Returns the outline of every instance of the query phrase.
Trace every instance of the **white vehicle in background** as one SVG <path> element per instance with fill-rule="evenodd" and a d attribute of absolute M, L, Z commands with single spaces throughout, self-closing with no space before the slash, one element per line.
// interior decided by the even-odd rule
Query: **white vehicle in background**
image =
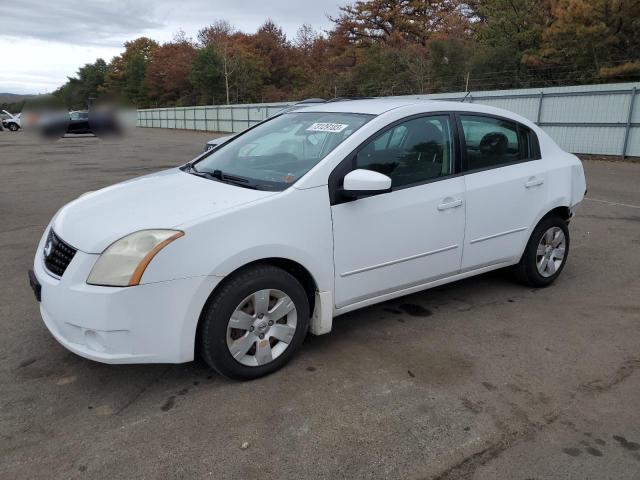
<path fill-rule="evenodd" d="M 252 379 L 280 369 L 301 346 L 307 333 L 330 333 L 334 317 L 363 307 L 503 267 L 513 267 L 519 281 L 533 287 L 545 287 L 558 278 L 568 259 L 570 241 L 568 225 L 585 193 L 585 177 L 580 159 L 560 149 L 542 129 L 524 118 L 504 110 L 473 104 L 432 101 L 377 99 L 319 104 L 271 118 L 184 166 L 135 179 L 83 195 L 60 209 L 43 232 L 29 276 L 46 326 L 62 345 L 81 356 L 106 363 L 179 363 L 193 360 L 197 352 L 213 369 L 231 378 Z"/>
<path fill-rule="evenodd" d="M 14 115 L 5 110 L 1 110 L 4 115 L 2 119 L 2 126 L 13 132 L 18 131 L 21 127 L 21 113 Z"/>
<path fill-rule="evenodd" d="M 236 133 L 231 135 L 227 135 L 218 137 L 207 142 L 205 145 L 203 152 L 206 152 L 222 144 L 235 137 Z"/>
<path fill-rule="evenodd" d="M 291 106 L 285 108 L 277 113 L 277 115 L 300 109 L 306 106 L 317 104 L 326 103 L 326 100 L 318 98 L 311 98 L 298 102 Z M 203 151 L 206 152 L 234 138 L 237 134 L 236 133 L 229 135 L 221 136 L 211 140 L 206 143 Z"/>

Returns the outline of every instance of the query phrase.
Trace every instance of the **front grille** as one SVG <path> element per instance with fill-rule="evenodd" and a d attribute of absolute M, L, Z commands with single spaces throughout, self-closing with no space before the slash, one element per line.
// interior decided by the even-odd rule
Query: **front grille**
<path fill-rule="evenodd" d="M 54 274 L 60 277 L 64 274 L 69 264 L 72 260 L 77 250 L 67 244 L 63 241 L 50 229 L 45 245 L 44 254 L 44 262 L 47 269 Z"/>

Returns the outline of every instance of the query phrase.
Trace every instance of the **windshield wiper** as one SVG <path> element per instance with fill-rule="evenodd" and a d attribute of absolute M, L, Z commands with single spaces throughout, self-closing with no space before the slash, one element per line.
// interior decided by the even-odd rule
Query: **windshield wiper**
<path fill-rule="evenodd" d="M 246 183 L 251 183 L 247 178 L 226 174 L 220 170 L 218 168 L 212 172 L 207 172 L 209 175 L 222 181 L 228 181 Z"/>
<path fill-rule="evenodd" d="M 198 170 L 193 164 L 186 164 L 184 171 L 203 178 L 211 179 L 230 184 L 252 189 L 259 189 L 257 184 L 252 182 L 246 178 L 238 176 L 226 174 L 220 170 L 217 169 L 212 172 L 202 171 Z"/>

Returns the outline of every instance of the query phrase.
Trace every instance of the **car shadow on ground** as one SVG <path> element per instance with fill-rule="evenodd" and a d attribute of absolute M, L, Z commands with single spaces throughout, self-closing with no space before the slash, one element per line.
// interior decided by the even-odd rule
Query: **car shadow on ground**
<path fill-rule="evenodd" d="M 375 329 L 406 322 L 408 318 L 428 322 L 428 318 L 453 312 L 469 311 L 479 306 L 495 303 L 503 303 L 513 301 L 513 297 L 529 290 L 516 283 L 510 269 L 501 269 L 476 276 L 387 301 L 344 314 L 335 318 L 331 334 L 320 336 L 309 335 L 306 340 L 303 349 L 309 351 L 330 348 L 331 343 L 341 336 L 359 335 L 364 334 L 370 329 Z"/>
<path fill-rule="evenodd" d="M 393 328 L 408 321 L 429 322 L 448 313 L 469 311 L 479 306 L 510 301 L 528 290 L 514 282 L 510 271 L 506 268 L 388 301 L 345 314 L 334 319 L 332 333 L 323 336 L 308 335 L 298 356 L 281 371 L 291 374 L 292 370 L 305 368 L 305 359 L 312 357 L 321 361 L 323 356 L 327 355 L 333 358 L 332 349 L 336 344 L 355 336 L 365 336 L 376 329 Z M 168 385 L 178 383 L 186 385 L 198 385 L 202 382 L 215 382 L 220 385 L 236 382 L 223 377 L 211 369 L 199 358 L 192 362 L 174 365 L 170 364 L 110 365 L 87 360 L 68 351 L 64 359 L 67 370 L 89 370 L 95 378 L 101 378 L 104 384 L 124 382 L 158 383 L 162 381 Z M 278 371 L 271 376 L 279 376 Z"/>

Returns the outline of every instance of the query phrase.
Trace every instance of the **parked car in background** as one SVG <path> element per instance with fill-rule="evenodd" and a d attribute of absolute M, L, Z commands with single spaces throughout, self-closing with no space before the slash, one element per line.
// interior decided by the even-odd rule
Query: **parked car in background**
<path fill-rule="evenodd" d="M 292 111 L 297 110 L 301 108 L 315 104 L 325 103 L 326 100 L 318 98 L 311 98 L 298 102 L 291 106 L 285 108 L 281 110 L 274 115 L 279 115 L 285 113 Z M 205 152 L 225 143 L 235 137 L 238 134 L 234 134 L 222 136 L 211 140 L 206 143 L 203 151 Z M 266 118 L 271 118 L 273 115 L 268 117 Z"/>
<path fill-rule="evenodd" d="M 9 112 L 5 110 L 1 110 L 4 115 L 1 122 L 3 127 L 13 132 L 18 131 L 21 127 L 21 113 L 14 115 Z"/>
<path fill-rule="evenodd" d="M 238 134 L 234 134 L 230 135 L 227 135 L 218 137 L 211 140 L 206 143 L 203 151 L 206 152 L 222 144 L 235 137 Z"/>
<path fill-rule="evenodd" d="M 89 111 L 71 111 L 69 114 L 69 121 L 66 133 L 73 134 L 82 134 L 93 133 L 89 121 Z"/>
<path fill-rule="evenodd" d="M 273 117 L 186 165 L 128 181 L 81 196 L 57 211 L 41 238 L 29 276 L 46 326 L 62 345 L 81 356 L 108 363 L 190 362 L 198 352 L 207 364 L 228 378 L 251 379 L 270 373 L 283 366 L 301 346 L 308 330 L 317 335 L 330 332 L 333 317 L 373 304 L 504 267 L 512 267 L 519 281 L 532 287 L 546 287 L 556 280 L 566 264 L 570 247 L 569 223 L 583 198 L 586 186 L 582 164 L 576 156 L 565 152 L 537 125 L 509 111 L 473 104 L 401 99 L 379 99 L 319 104 Z"/>

